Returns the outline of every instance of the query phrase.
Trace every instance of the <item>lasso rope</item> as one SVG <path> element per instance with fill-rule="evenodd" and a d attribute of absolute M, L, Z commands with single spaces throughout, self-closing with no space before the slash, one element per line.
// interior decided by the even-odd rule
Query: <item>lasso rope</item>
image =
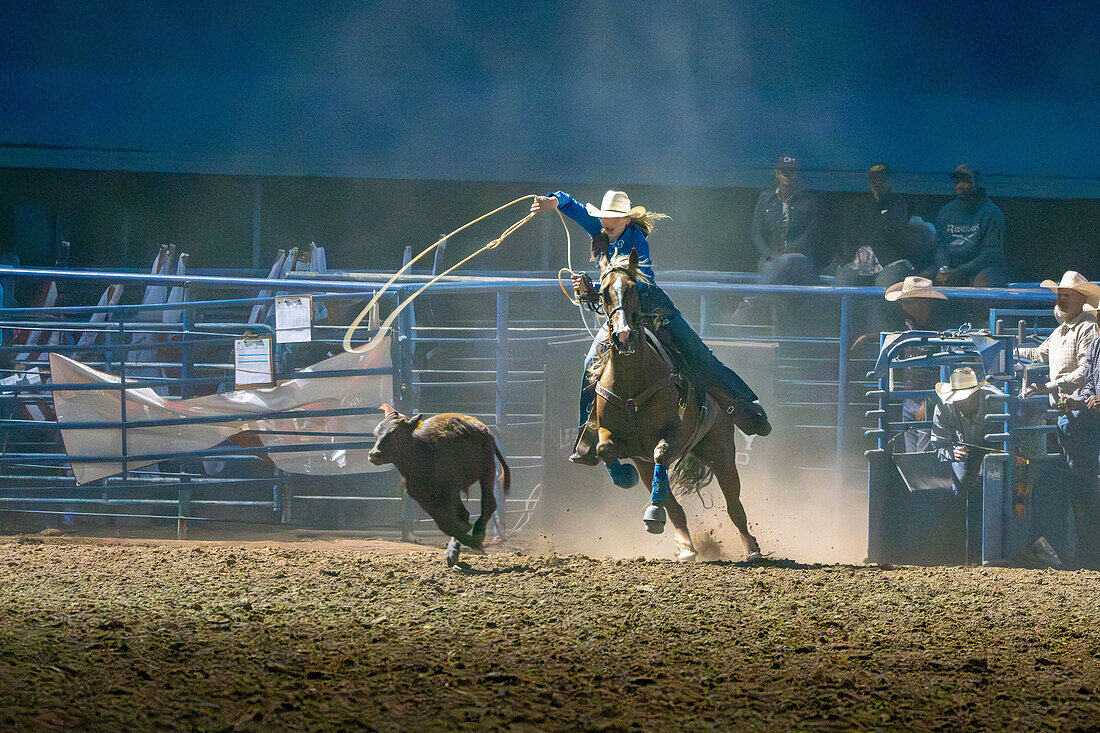
<path fill-rule="evenodd" d="M 526 200 L 538 198 L 534 195 L 526 195 L 501 206 L 467 223 L 441 238 L 418 254 L 393 275 L 373 297 L 348 327 L 343 339 L 344 352 L 361 354 L 377 348 L 382 342 L 401 311 L 432 285 L 483 252 L 496 248 L 505 239 L 524 225 L 535 216 L 537 212 L 532 212 L 510 226 L 498 237 L 431 279 L 395 308 L 380 326 L 378 331 L 372 339 L 360 347 L 351 346 L 352 336 L 363 320 L 389 288 L 414 264 L 445 241 L 469 227 L 509 207 Z M 561 273 L 567 270 L 573 275 L 571 256 L 571 239 L 569 231 L 561 212 L 556 210 L 566 234 L 568 268 L 562 268 L 558 273 L 559 286 L 570 301 L 581 309 L 582 322 L 591 336 L 595 337 L 584 318 L 583 304 L 568 293 L 562 284 Z"/>

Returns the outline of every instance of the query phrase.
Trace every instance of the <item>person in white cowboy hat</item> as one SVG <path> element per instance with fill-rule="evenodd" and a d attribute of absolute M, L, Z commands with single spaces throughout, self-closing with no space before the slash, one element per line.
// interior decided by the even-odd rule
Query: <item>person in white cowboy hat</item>
<path fill-rule="evenodd" d="M 931 280 L 918 276 L 907 276 L 902 281 L 887 288 L 883 298 L 888 302 L 897 302 L 905 316 L 905 325 L 907 330 L 920 330 L 927 329 L 930 325 L 934 301 L 941 300 L 947 300 L 947 296 L 935 288 Z"/>
<path fill-rule="evenodd" d="M 919 276 L 907 276 L 903 281 L 888 287 L 883 298 L 888 302 L 896 302 L 904 313 L 904 330 L 933 330 L 933 305 L 939 300 L 947 300 L 946 296 L 934 288 L 930 280 Z M 906 390 L 932 390 L 937 381 L 934 371 L 926 368 L 909 368 L 904 370 L 898 388 Z M 922 422 L 927 420 L 927 400 L 907 398 L 902 401 L 902 422 Z M 905 431 L 904 443 L 908 452 L 921 452 L 927 449 L 930 439 L 930 431 L 915 428 Z M 909 346 L 900 356 L 908 357 L 920 355 L 919 347 Z"/>
<path fill-rule="evenodd" d="M 980 562 L 982 458 L 995 447 L 984 438 L 989 433 L 1000 432 L 1001 426 L 987 417 L 990 413 L 1001 413 L 1004 407 L 1000 405 L 985 405 L 990 396 L 1004 394 L 984 380 L 980 381 L 972 367 L 964 367 L 953 370 L 948 382 L 936 383 L 935 390 L 939 401 L 934 410 L 931 445 L 942 461 L 951 462 L 954 492 L 966 500 L 967 562 Z"/>
<path fill-rule="evenodd" d="M 636 253 L 643 266 L 639 268 L 649 282 L 638 281 L 642 312 L 658 315 L 674 344 L 686 361 L 696 369 L 707 383 L 708 390 L 733 417 L 735 424 L 746 434 L 767 435 L 772 430 L 766 414 L 757 401 L 757 396 L 741 377 L 715 357 L 660 287 L 656 285 L 647 238 L 656 221 L 669 217 L 632 204 L 625 191 L 607 190 L 599 207 L 590 203 L 584 206 L 565 191 L 557 191 L 547 196 L 537 196 L 531 207 L 532 214 L 557 209 L 581 225 L 593 238 L 593 260 Z M 587 430 L 595 392 L 588 378 L 590 363 L 607 343 L 607 332 L 602 330 L 586 356 L 582 379 L 577 446 L 570 458 L 574 462 L 589 465 L 599 463 L 593 451 L 581 450 L 581 439 Z M 607 466 L 615 483 L 621 486 L 631 486 L 637 475 L 632 466 L 615 461 Z M 581 273 L 574 273 L 573 284 L 578 296 L 592 305 L 595 290 Z"/>
<path fill-rule="evenodd" d="M 1060 281 L 1044 280 L 1040 286 L 1058 292 L 1053 312 L 1060 323 L 1038 347 L 1017 347 L 1016 358 L 1040 364 L 1049 364 L 1049 373 L 1046 382 L 1027 385 L 1023 397 L 1043 394 L 1049 395 L 1052 404 L 1065 397 L 1075 394 L 1084 381 L 1086 362 L 1090 347 L 1097 336 L 1097 322 L 1094 313 L 1083 310 L 1086 303 L 1095 306 L 1100 299 L 1100 287 L 1090 282 L 1081 274 L 1072 270 L 1064 273 Z"/>
<path fill-rule="evenodd" d="M 1100 339 L 1095 339 L 1087 356 L 1084 379 L 1076 395 L 1063 398 L 1058 406 L 1063 410 L 1057 421 L 1059 441 L 1069 469 L 1066 475 L 1066 485 L 1074 515 L 1077 538 L 1073 561 L 1076 566 L 1100 570 L 1100 492 L 1097 487 L 1098 459 L 1100 452 Z M 1085 303 L 1084 310 L 1096 313 L 1097 306 Z"/>

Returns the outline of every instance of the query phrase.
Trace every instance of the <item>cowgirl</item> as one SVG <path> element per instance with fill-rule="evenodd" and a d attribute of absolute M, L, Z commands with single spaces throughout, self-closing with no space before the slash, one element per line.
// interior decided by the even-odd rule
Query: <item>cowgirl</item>
<path fill-rule="evenodd" d="M 683 317 L 663 290 L 656 285 L 646 237 L 653 229 L 655 222 L 669 217 L 631 204 L 626 192 L 610 190 L 605 193 L 600 208 L 590 203 L 583 206 L 569 194 L 559 191 L 547 196 L 537 197 L 530 210 L 536 213 L 557 209 L 575 221 L 593 237 L 593 259 L 629 254 L 631 250 L 637 251 L 641 270 L 651 282 L 638 281 L 642 311 L 659 315 L 674 344 L 686 361 L 705 381 L 708 392 L 733 416 L 735 424 L 746 434 L 767 435 L 772 430 L 763 408 L 756 402 L 757 396 L 739 376 L 717 359 Z M 580 403 L 578 445 L 585 429 L 595 397 L 594 385 L 590 383 L 588 375 L 591 362 L 608 343 L 607 331 L 601 331 L 586 356 Z M 580 272 L 572 276 L 574 288 L 582 299 L 591 299 L 596 292 Z M 572 462 L 594 465 L 599 461 L 591 449 L 582 454 L 578 449 L 569 457 Z M 613 466 L 608 466 L 614 479 L 616 474 Z"/>

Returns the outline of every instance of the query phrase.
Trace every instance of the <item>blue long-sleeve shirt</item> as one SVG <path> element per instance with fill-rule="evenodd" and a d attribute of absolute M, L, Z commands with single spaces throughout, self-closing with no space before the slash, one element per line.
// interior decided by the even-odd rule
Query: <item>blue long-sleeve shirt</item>
<path fill-rule="evenodd" d="M 655 276 L 651 262 L 648 242 L 644 233 L 637 225 L 629 224 L 619 239 L 609 243 L 609 256 L 629 255 L 632 249 L 637 252 L 640 265 L 639 269 L 655 283 Z M 584 206 L 570 195 L 561 190 L 548 195 L 557 197 L 559 202 L 558 207 L 562 213 L 575 221 L 593 237 L 601 233 L 602 227 L 600 219 L 590 215 Z"/>

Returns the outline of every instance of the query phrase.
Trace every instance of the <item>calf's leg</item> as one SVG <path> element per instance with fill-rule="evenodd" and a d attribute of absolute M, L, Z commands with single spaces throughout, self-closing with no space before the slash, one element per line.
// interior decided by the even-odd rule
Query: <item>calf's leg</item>
<path fill-rule="evenodd" d="M 446 562 L 449 567 L 452 567 L 458 564 L 459 560 L 461 546 L 458 540 L 452 537 L 448 544 L 445 555 Z"/>
<path fill-rule="evenodd" d="M 489 468 L 479 479 L 481 493 L 480 500 L 480 514 L 473 526 L 471 534 L 476 539 L 483 543 L 487 524 L 497 510 L 496 496 L 494 491 L 495 477 L 495 465 L 490 455 Z M 502 521 L 499 525 L 502 539 L 504 530 Z"/>

